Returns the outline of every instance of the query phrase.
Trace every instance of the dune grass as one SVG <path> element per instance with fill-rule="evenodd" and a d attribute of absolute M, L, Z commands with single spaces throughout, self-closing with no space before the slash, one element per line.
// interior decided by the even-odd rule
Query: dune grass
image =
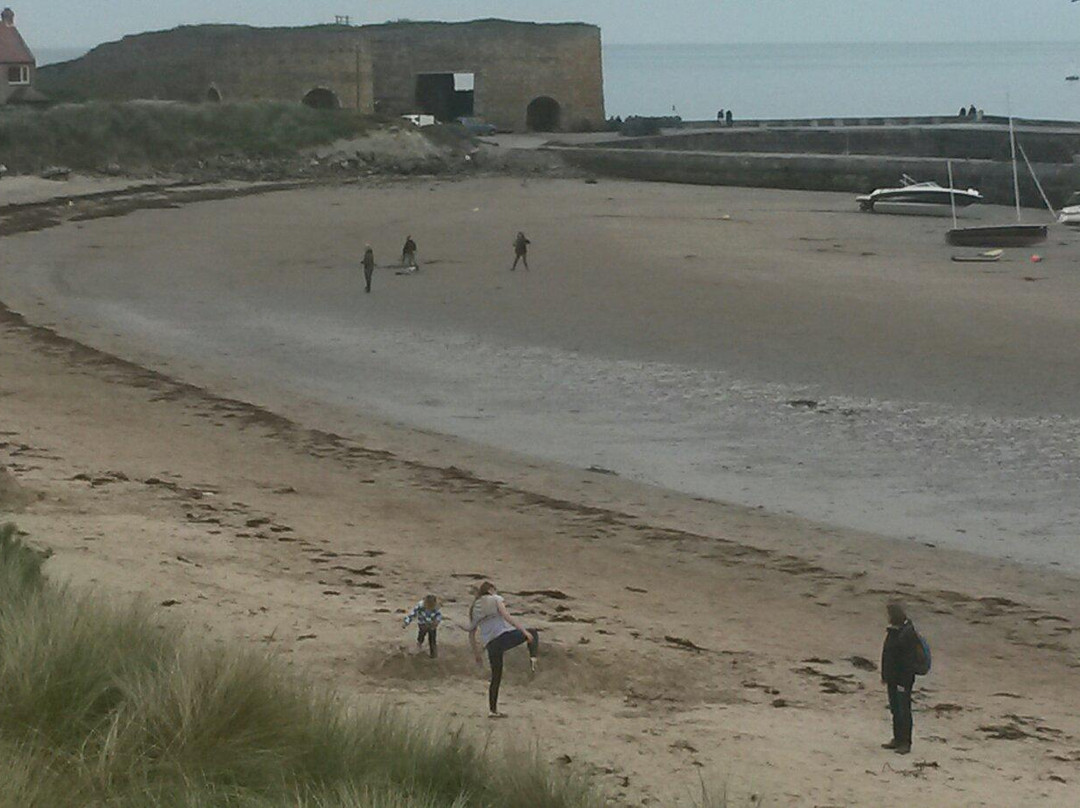
<path fill-rule="evenodd" d="M 289 157 L 304 149 L 360 135 L 379 124 L 373 119 L 348 110 L 315 110 L 299 104 L 260 102 L 229 104 L 190 104 L 170 102 L 137 101 L 66 104 L 46 109 L 7 108 L 0 110 L 0 162 L 19 174 L 39 171 L 47 166 L 60 165 L 76 170 L 99 171 L 114 163 L 125 167 L 170 168 L 178 162 L 203 160 L 225 155 L 256 159 Z"/>
<path fill-rule="evenodd" d="M 42 557 L 22 542 L 12 526 L 0 527 L 0 784 L 0 808 L 341 808 L 588 808 L 601 802 L 585 783 L 555 775 L 530 754 L 487 754 L 450 729 L 416 723 L 391 710 L 350 708 L 339 696 L 289 674 L 277 660 L 256 652 L 209 645 L 157 624 L 149 610 L 135 605 L 116 605 L 51 584 L 42 576 Z"/>

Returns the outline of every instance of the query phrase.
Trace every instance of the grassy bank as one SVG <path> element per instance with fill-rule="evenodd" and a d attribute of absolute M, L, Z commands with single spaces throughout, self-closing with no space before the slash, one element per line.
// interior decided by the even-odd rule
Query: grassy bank
<path fill-rule="evenodd" d="M 350 111 L 319 111 L 297 104 L 274 103 L 210 104 L 189 104 L 143 101 L 139 102 L 67 104 L 44 110 L 6 108 L 0 111 L 0 162 L 16 173 L 38 172 L 46 166 L 61 165 L 75 170 L 102 171 L 111 166 L 169 169 L 179 163 L 210 159 L 222 155 L 259 159 L 291 157 L 303 149 L 361 135 L 375 125 L 372 119 Z"/>
<path fill-rule="evenodd" d="M 159 625 L 150 612 L 134 605 L 110 605 L 96 596 L 78 594 L 52 585 L 42 577 L 42 557 L 21 542 L 12 527 L 0 527 L 0 784 L 0 808 L 213 808 L 232 806 L 239 808 L 420 808 L 482 806 L 486 808 L 585 808 L 599 803 L 586 787 L 556 776 L 528 756 L 490 757 L 451 731 L 412 723 L 396 712 L 350 710 L 339 698 L 288 674 L 276 661 L 259 654 L 205 645 Z"/>

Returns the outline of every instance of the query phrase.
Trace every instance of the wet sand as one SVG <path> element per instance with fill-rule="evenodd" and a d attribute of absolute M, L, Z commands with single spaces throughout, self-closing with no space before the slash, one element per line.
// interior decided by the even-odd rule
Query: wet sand
<path fill-rule="evenodd" d="M 287 401 L 314 403 L 346 425 L 367 415 L 466 438 L 495 448 L 584 468 L 595 466 L 682 492 L 990 556 L 1079 571 L 1080 504 L 1073 494 L 1080 485 L 1080 272 L 1080 243 L 1072 232 L 1056 230 L 1038 265 L 1016 250 L 996 264 L 953 264 L 943 240 L 944 220 L 860 215 L 848 196 L 628 183 L 488 179 L 301 191 L 155 211 L 8 239 L 4 296 L 81 338 L 276 407 Z M 419 240 L 425 269 L 415 277 L 380 269 L 372 297 L 362 295 L 356 261 L 367 239 L 388 265 L 409 231 Z M 533 239 L 532 272 L 508 273 L 512 234 L 523 227 Z M 982 219 L 1007 218 L 1009 212 L 989 208 Z"/>

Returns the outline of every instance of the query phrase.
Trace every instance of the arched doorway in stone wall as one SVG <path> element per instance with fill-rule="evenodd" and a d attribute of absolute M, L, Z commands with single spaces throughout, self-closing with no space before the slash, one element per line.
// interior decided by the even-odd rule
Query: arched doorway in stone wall
<path fill-rule="evenodd" d="M 336 94 L 327 88 L 318 87 L 313 89 L 306 94 L 302 100 L 303 104 L 311 108 L 327 110 L 339 109 L 341 106 L 340 100 Z"/>
<path fill-rule="evenodd" d="M 526 121 L 528 130 L 538 132 L 551 132 L 558 131 L 561 127 L 561 105 L 552 98 L 547 96 L 542 96 L 535 99 L 528 105 Z"/>
<path fill-rule="evenodd" d="M 212 85 L 207 92 L 205 100 L 210 103 L 221 103 L 223 99 L 220 91 L 217 87 Z"/>

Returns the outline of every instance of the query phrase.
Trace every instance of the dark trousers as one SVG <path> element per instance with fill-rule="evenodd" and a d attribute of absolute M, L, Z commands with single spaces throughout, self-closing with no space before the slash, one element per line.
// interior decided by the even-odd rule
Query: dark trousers
<path fill-rule="evenodd" d="M 523 253 L 516 253 L 515 260 L 511 271 L 515 271 L 519 263 L 519 262 L 523 262 L 526 270 L 529 270 L 527 258 L 527 254 Z"/>
<path fill-rule="evenodd" d="M 428 642 L 430 657 L 433 658 L 437 657 L 437 626 L 431 626 L 419 625 L 417 645 L 422 646 L 426 638 Z"/>
<path fill-rule="evenodd" d="M 487 650 L 491 671 L 491 677 L 489 689 L 489 708 L 492 713 L 496 713 L 503 670 L 503 659 L 505 652 L 527 642 L 528 638 L 519 630 L 514 630 L 500 635 L 487 644 Z M 533 641 L 529 648 L 530 657 L 536 658 L 539 648 L 539 636 L 536 630 L 529 631 Z"/>
<path fill-rule="evenodd" d="M 888 692 L 889 707 L 892 715 L 893 727 L 893 740 L 901 744 L 910 745 L 912 741 L 913 722 L 912 713 L 912 686 L 894 685 L 889 684 L 887 688 Z"/>
<path fill-rule="evenodd" d="M 365 267 L 364 271 L 365 283 L 365 290 L 367 293 L 371 293 L 371 288 L 374 268 L 369 268 L 371 269 Z"/>

